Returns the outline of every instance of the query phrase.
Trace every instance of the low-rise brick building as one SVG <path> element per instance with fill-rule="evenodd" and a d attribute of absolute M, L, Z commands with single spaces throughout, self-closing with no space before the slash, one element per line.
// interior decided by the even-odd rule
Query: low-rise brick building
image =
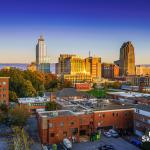
<path fill-rule="evenodd" d="M 4 103 L 8 105 L 9 103 L 9 77 L 0 77 L 0 103 Z"/>
<path fill-rule="evenodd" d="M 94 132 L 98 131 L 100 129 L 111 129 L 109 128 L 121 129 L 126 130 L 133 129 L 133 115 L 134 109 L 129 107 L 119 106 L 121 107 L 110 107 L 109 110 L 107 106 L 106 108 L 99 110 L 92 110 L 94 111 L 88 110 L 83 112 L 77 113 L 70 110 L 50 111 L 48 111 L 38 112 L 38 119 L 39 133 L 41 140 L 42 144 L 50 144 L 62 142 L 64 138 L 67 138 L 71 140 L 73 136 L 76 140 L 76 141 L 80 142 L 80 138 L 83 136 L 89 136 Z"/>

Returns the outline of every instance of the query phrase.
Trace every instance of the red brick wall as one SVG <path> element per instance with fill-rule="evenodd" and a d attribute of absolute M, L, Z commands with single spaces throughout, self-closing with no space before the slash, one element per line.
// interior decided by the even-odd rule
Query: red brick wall
<path fill-rule="evenodd" d="M 0 78 L 0 102 L 5 102 L 8 106 L 9 102 L 9 78 L 5 77 L 7 78 L 1 77 Z"/>

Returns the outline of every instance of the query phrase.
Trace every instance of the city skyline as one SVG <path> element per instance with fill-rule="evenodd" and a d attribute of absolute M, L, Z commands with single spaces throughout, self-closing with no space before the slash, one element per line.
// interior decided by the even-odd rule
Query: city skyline
<path fill-rule="evenodd" d="M 88 56 L 90 50 L 92 55 L 98 56 L 102 58 L 102 62 L 112 62 L 118 59 L 121 45 L 125 42 L 130 41 L 132 42 L 135 48 L 135 60 L 136 64 L 150 64 L 149 58 L 150 52 L 150 31 L 149 27 L 150 23 L 150 13 L 149 6 L 150 2 L 147 0 L 136 0 L 136 6 L 134 1 L 124 0 L 120 2 L 119 0 L 105 0 L 96 0 L 80 1 L 78 0 L 70 2 L 69 0 L 64 0 L 55 2 L 51 0 L 42 2 L 38 0 L 26 1 L 22 0 L 21 2 L 17 0 L 7 0 L 1 2 L 0 11 L 0 16 L 1 20 L 0 27 L 0 51 L 2 55 L 0 55 L 0 63 L 30 63 L 31 61 L 35 61 L 35 48 L 38 37 L 42 34 L 45 39 L 47 47 L 48 55 L 52 58 L 52 62 L 56 62 L 60 53 L 78 54 L 84 57 Z"/>

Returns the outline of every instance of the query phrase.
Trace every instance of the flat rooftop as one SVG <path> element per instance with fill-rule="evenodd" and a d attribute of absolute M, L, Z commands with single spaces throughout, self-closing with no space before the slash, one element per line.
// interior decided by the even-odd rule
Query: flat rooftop
<path fill-rule="evenodd" d="M 50 100 L 48 98 L 42 97 L 29 97 L 27 98 L 18 98 L 18 102 L 21 104 L 25 104 L 34 103 L 42 103 L 47 102 Z"/>
<path fill-rule="evenodd" d="M 136 105 L 136 108 L 144 111 L 150 112 L 150 106 L 148 105 L 138 104 L 140 105 Z"/>
<path fill-rule="evenodd" d="M 53 118 L 56 117 L 67 116 L 74 115 L 76 114 L 69 110 L 59 110 L 57 111 L 47 111 L 39 112 L 39 114 L 43 117 Z"/>
<path fill-rule="evenodd" d="M 129 98 L 140 97 L 150 97 L 150 94 L 141 93 L 135 92 L 106 92 L 111 95 L 115 95 Z"/>

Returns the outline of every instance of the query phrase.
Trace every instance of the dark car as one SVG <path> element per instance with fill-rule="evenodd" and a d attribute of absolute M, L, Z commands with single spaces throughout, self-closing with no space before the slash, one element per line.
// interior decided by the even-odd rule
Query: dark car
<path fill-rule="evenodd" d="M 105 146 L 101 146 L 97 149 L 102 150 L 115 150 L 115 148 L 111 145 L 103 145 Z"/>

